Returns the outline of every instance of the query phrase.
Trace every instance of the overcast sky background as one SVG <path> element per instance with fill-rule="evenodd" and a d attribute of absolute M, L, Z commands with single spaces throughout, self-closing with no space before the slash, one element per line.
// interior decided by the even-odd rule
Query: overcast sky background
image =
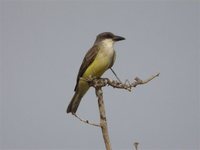
<path fill-rule="evenodd" d="M 199 77 L 200 73 L 199 62 L 200 53 L 199 28 L 199 2 L 186 1 L 182 2 L 170 1 L 125 1 L 97 2 L 47 1 L 39 0 L 35 1 L 1 1 L 0 25 L 1 29 L 1 73 L 0 126 L 0 149 L 70 149 L 88 150 L 105 149 L 100 129 L 95 127 L 84 124 L 71 115 L 64 113 L 72 97 L 78 71 L 83 58 L 88 49 L 92 46 L 97 34 L 106 31 L 125 37 L 125 41 L 118 42 L 115 46 L 117 57 L 114 68 L 121 80 L 129 79 L 131 82 L 135 76 L 145 79 L 160 71 L 160 77 L 145 85 L 139 86 L 131 92 L 106 87 L 103 89 L 110 136 L 113 149 L 118 150 L 131 150 L 135 141 L 139 142 L 141 150 L 200 150 L 200 128 Z M 77 113 L 83 118 L 95 122 L 99 121 L 98 109 L 94 89 L 91 89 L 82 100 Z M 111 72 L 107 71 L 103 76 L 115 79 Z"/>

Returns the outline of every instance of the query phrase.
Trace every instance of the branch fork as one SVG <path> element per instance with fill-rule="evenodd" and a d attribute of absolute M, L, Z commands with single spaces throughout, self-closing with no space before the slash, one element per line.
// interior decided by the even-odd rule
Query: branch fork
<path fill-rule="evenodd" d="M 111 80 L 107 78 L 101 78 L 91 79 L 93 78 L 86 79 L 89 85 L 95 88 L 96 95 L 98 99 L 98 103 L 100 118 L 100 122 L 99 124 L 91 123 L 87 120 L 84 120 L 79 117 L 75 114 L 73 114 L 74 116 L 80 120 L 80 121 L 90 125 L 99 127 L 101 128 L 106 150 L 111 150 L 111 144 L 110 142 L 108 130 L 106 116 L 104 103 L 103 98 L 103 94 L 102 87 L 107 86 L 105 85 L 111 86 L 114 88 L 124 89 L 130 91 L 138 85 L 145 84 L 157 77 L 159 76 L 159 72 L 158 74 L 152 76 L 145 80 L 141 80 L 140 78 L 136 77 L 132 83 L 128 82 L 130 81 L 125 81 L 125 83 L 120 82 L 122 81 Z M 137 150 L 138 144 L 139 143 L 135 143 L 134 145 L 136 150 Z"/>
<path fill-rule="evenodd" d="M 156 77 L 158 77 L 160 73 L 155 74 L 157 75 L 152 75 L 152 76 L 145 80 L 142 80 L 138 77 L 137 76 L 131 84 L 127 79 L 123 84 L 121 81 L 113 80 L 111 80 L 107 78 L 96 78 L 94 79 L 90 78 L 86 80 L 91 87 L 92 85 L 95 89 L 99 87 L 103 87 L 107 85 L 110 86 L 112 86 L 114 88 L 124 89 L 130 91 L 132 91 L 130 90 L 138 85 L 145 84 L 152 80 Z"/>

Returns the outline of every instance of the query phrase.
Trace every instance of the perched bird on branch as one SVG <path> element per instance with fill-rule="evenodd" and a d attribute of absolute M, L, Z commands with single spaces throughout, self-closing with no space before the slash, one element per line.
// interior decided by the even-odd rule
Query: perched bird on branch
<path fill-rule="evenodd" d="M 90 86 L 89 85 L 87 81 L 88 78 L 100 78 L 106 70 L 110 69 L 113 71 L 111 67 L 112 67 L 115 61 L 116 54 L 114 48 L 114 43 L 118 41 L 125 40 L 125 38 L 120 36 L 114 35 L 113 33 L 109 32 L 104 32 L 97 35 L 97 36 L 95 41 L 91 49 L 89 49 L 84 58 L 79 70 L 74 91 L 75 91 L 74 95 L 67 109 L 67 113 L 70 113 L 75 114 L 82 98 L 88 90 Z"/>

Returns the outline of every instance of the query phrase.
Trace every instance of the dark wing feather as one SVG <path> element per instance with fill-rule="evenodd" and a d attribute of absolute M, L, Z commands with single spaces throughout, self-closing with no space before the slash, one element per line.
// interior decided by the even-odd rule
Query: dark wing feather
<path fill-rule="evenodd" d="M 82 78 L 82 76 L 88 67 L 94 60 L 95 59 L 97 54 L 99 50 L 98 46 L 93 46 L 86 54 L 80 67 L 79 72 L 77 78 L 76 85 L 74 91 L 78 90 L 77 89 L 78 83 L 81 76 Z"/>

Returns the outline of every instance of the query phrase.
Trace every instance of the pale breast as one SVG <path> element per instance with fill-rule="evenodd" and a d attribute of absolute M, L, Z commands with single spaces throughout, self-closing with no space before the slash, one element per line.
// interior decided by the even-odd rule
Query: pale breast
<path fill-rule="evenodd" d="M 112 63 L 114 58 L 114 53 L 113 42 L 109 40 L 105 40 L 104 43 L 103 41 L 99 47 L 99 51 L 95 59 L 91 65 L 90 65 L 86 71 L 86 74 L 90 74 L 91 76 L 100 77 L 101 77 L 101 76 L 109 67 Z"/>
<path fill-rule="evenodd" d="M 97 55 L 95 60 L 94 61 L 90 66 L 88 69 L 88 70 L 91 74 L 92 76 L 99 77 L 108 69 L 111 64 L 113 60 L 112 61 L 114 53 L 114 49 L 101 49 Z"/>
<path fill-rule="evenodd" d="M 112 48 L 101 48 L 97 56 L 97 59 L 101 59 L 98 61 L 101 61 L 106 64 L 109 65 L 110 65 L 110 64 L 112 61 L 114 53 L 114 49 Z"/>

